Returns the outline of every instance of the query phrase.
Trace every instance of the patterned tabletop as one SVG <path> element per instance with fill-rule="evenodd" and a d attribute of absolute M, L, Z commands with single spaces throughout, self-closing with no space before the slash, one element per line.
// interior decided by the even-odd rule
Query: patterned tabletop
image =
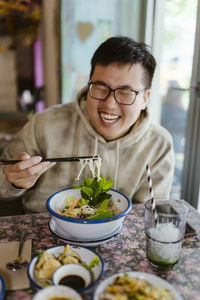
<path fill-rule="evenodd" d="M 89 291 L 82 294 L 83 300 L 91 300 L 95 289 L 102 280 L 115 273 L 133 271 L 147 272 L 162 277 L 175 287 L 185 300 L 194 299 L 192 300 L 200 299 L 200 286 L 199 282 L 200 268 L 200 216 L 198 212 L 190 206 L 188 221 L 195 227 L 198 232 L 198 236 L 194 237 L 188 237 L 184 239 L 183 247 L 181 257 L 178 263 L 174 266 L 172 270 L 165 272 L 160 272 L 152 269 L 146 257 L 145 249 L 144 216 L 144 204 L 133 205 L 132 211 L 126 216 L 123 229 L 120 234 L 109 241 L 94 248 L 93 249 L 101 255 L 105 262 L 105 272 L 103 278 Z M 47 213 L 40 213 L 34 214 L 4 217 L 0 217 L 0 242 L 5 242 L 19 240 L 19 231 L 23 228 L 28 232 L 28 238 L 32 238 L 32 256 L 34 256 L 40 251 L 56 245 L 61 245 L 64 243 L 50 232 L 48 225 L 51 216 Z M 15 300 L 19 299 L 26 300 L 30 300 L 36 292 L 35 287 L 24 290 L 12 291 L 6 291 L 5 300 Z"/>

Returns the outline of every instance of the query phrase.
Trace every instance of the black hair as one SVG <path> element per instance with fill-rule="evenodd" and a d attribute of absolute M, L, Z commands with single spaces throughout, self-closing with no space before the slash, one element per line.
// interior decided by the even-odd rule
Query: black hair
<path fill-rule="evenodd" d="M 128 64 L 132 65 L 137 63 L 142 65 L 145 70 L 143 81 L 144 84 L 147 89 L 151 87 L 151 85 L 156 65 L 155 59 L 151 53 L 149 47 L 144 43 L 139 43 L 135 41 L 129 37 L 123 36 L 115 36 L 117 37 L 112 37 L 103 42 L 96 50 L 91 60 L 91 65 L 90 80 L 94 72 L 96 65 L 106 66 L 112 63 L 118 63 L 123 65 Z"/>

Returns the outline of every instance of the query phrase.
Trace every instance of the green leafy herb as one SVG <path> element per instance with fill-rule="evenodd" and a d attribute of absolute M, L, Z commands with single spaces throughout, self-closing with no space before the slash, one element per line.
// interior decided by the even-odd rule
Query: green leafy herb
<path fill-rule="evenodd" d="M 43 250 L 42 252 L 40 252 L 37 256 L 38 258 L 38 262 L 40 260 L 44 252 Z"/>
<path fill-rule="evenodd" d="M 109 201 L 110 200 L 106 199 L 102 201 L 99 208 L 96 213 L 96 214 L 89 217 L 87 218 L 90 219 L 100 219 L 105 218 L 112 217 L 114 214 L 112 210 L 107 211 Z"/>
<path fill-rule="evenodd" d="M 100 177 L 100 179 L 99 180 L 97 176 L 95 176 L 94 179 L 90 178 L 85 178 L 82 183 L 81 185 L 77 185 L 72 188 L 76 189 L 80 188 L 82 198 L 89 200 L 89 205 L 95 206 L 97 204 L 101 203 L 105 200 L 107 200 L 111 198 L 111 194 L 106 193 L 111 189 L 111 188 L 114 182 L 112 179 L 106 180 L 106 178 Z"/>
<path fill-rule="evenodd" d="M 82 265 L 91 272 L 91 274 L 94 281 L 95 276 L 94 278 L 94 275 L 92 268 L 96 266 L 94 265 L 99 265 L 100 261 L 99 257 L 96 255 L 95 256 L 87 266 L 87 264 L 83 262 Z"/>
<path fill-rule="evenodd" d="M 113 216 L 113 212 L 112 211 L 108 211 L 103 213 L 102 213 L 89 216 L 88 219 L 103 219 L 108 218 Z"/>
<path fill-rule="evenodd" d="M 96 265 L 99 265 L 100 261 L 99 257 L 96 255 L 95 256 L 90 263 L 88 267 L 88 268 L 91 272 L 92 268 Z"/>

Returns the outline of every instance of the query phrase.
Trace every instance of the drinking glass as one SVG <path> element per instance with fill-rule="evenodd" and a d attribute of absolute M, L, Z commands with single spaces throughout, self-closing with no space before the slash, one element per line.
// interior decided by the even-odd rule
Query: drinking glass
<path fill-rule="evenodd" d="M 152 207 L 151 200 L 148 200 L 145 204 L 145 222 L 146 244 L 146 253 L 151 265 L 155 268 L 162 270 L 166 270 L 171 268 L 174 264 L 178 262 L 181 254 L 182 242 L 185 233 L 186 223 L 188 208 L 183 202 L 183 200 L 163 199 L 155 199 L 156 209 L 156 214 L 152 211 Z"/>

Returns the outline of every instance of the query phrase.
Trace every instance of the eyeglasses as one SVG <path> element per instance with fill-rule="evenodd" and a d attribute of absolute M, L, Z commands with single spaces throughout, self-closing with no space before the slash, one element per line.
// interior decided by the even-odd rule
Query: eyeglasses
<path fill-rule="evenodd" d="M 146 91 L 145 90 L 137 91 L 131 89 L 125 88 L 120 88 L 112 89 L 108 86 L 106 84 L 98 83 L 94 83 L 90 81 L 88 84 L 89 93 L 91 97 L 97 100 L 104 101 L 108 98 L 112 91 L 114 93 L 114 97 L 115 101 L 119 104 L 126 105 L 131 105 L 135 102 L 136 96 Z"/>

